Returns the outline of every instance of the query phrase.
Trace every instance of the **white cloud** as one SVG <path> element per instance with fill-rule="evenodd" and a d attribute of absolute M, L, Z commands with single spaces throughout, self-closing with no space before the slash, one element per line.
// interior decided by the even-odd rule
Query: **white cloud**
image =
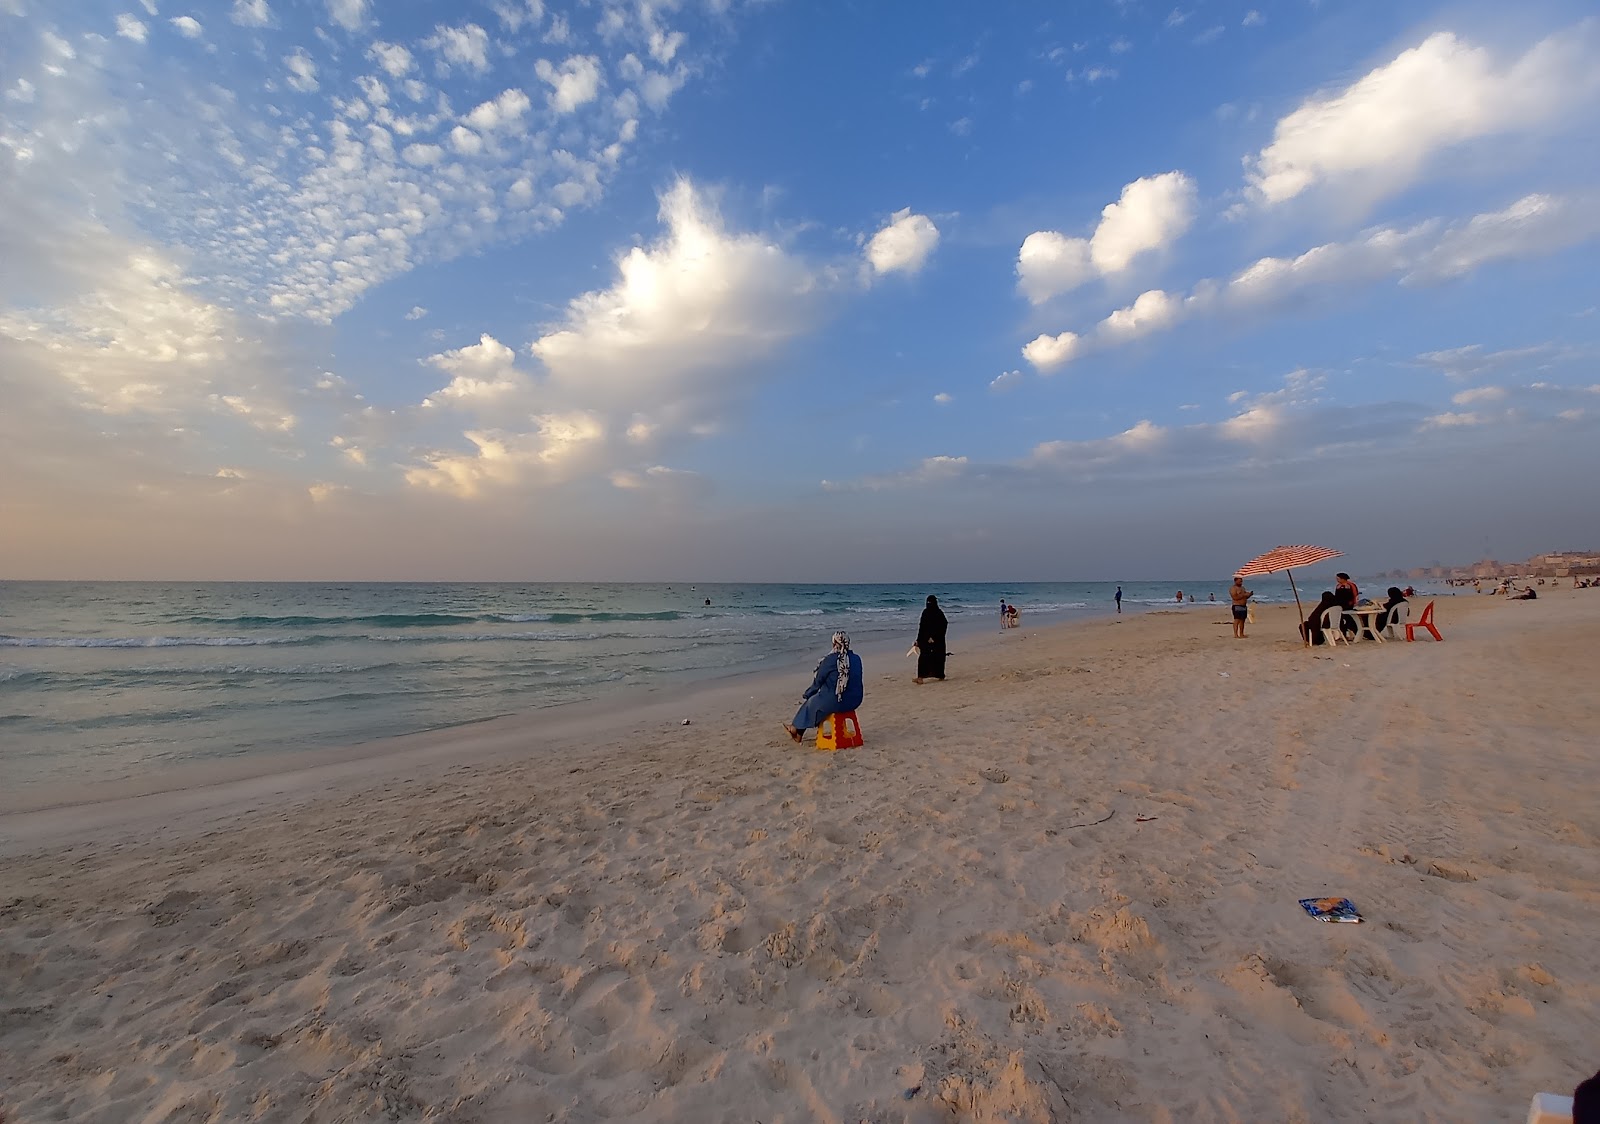
<path fill-rule="evenodd" d="M 420 167 L 429 167 L 435 165 L 443 158 L 444 152 L 439 145 L 416 143 L 405 147 L 400 154 L 407 163 Z"/>
<path fill-rule="evenodd" d="M 1203 280 L 1182 298 L 1157 289 L 1144 293 L 1130 306 L 1110 313 L 1092 336 L 1081 339 L 1069 332 L 1057 337 L 1041 336 L 1024 347 L 1024 356 L 1037 365 L 1055 366 L 1090 349 L 1102 349 L 1164 329 L 1195 315 L 1267 310 L 1311 297 L 1324 299 L 1337 290 L 1394 277 L 1406 285 L 1448 281 L 1496 261 L 1543 256 L 1600 237 L 1600 195 L 1564 196 L 1528 196 L 1502 211 L 1484 214 L 1451 225 L 1435 219 L 1403 229 L 1376 227 L 1351 240 L 1317 246 L 1294 258 L 1267 257 L 1256 261 L 1225 282 Z M 1068 341 L 1064 355 L 1056 341 Z"/>
<path fill-rule="evenodd" d="M 1039 304 L 1058 294 L 1072 290 L 1095 278 L 1098 274 L 1090 260 L 1088 239 L 1065 236 L 1057 231 L 1039 231 L 1026 236 L 1018 254 L 1017 270 L 1020 291 L 1033 303 Z"/>
<path fill-rule="evenodd" d="M 521 89 L 509 88 L 493 99 L 481 103 L 466 115 L 464 120 L 478 130 L 487 131 L 508 127 L 518 122 L 529 111 L 531 104 L 527 95 Z"/>
<path fill-rule="evenodd" d="M 1001 374 L 992 380 L 989 385 L 990 390 L 994 392 L 1003 392 L 1011 389 L 1020 384 L 1024 377 L 1020 370 L 1009 370 Z"/>
<path fill-rule="evenodd" d="M 428 357 L 426 363 L 452 376 L 451 382 L 424 401 L 424 407 L 450 403 L 475 404 L 501 401 L 512 395 L 526 392 L 531 385 L 527 376 L 515 368 L 515 352 L 492 336 L 483 333 L 479 343 Z"/>
<path fill-rule="evenodd" d="M 1362 198 L 1374 199 L 1414 181 L 1434 154 L 1470 140 L 1539 126 L 1553 120 L 1563 109 L 1593 95 L 1600 78 L 1588 40 L 1594 38 L 1588 24 L 1544 40 L 1513 60 L 1498 62 L 1487 49 L 1467 43 L 1450 32 L 1437 32 L 1337 93 L 1313 97 L 1277 122 L 1272 142 L 1246 163 L 1251 194 L 1261 204 L 1280 204 L 1323 182 L 1333 183 Z"/>
<path fill-rule="evenodd" d="M 1247 11 L 1241 22 L 1242 26 L 1249 27 L 1259 26 L 1265 23 L 1265 18 L 1259 10 L 1252 9 Z"/>
<path fill-rule="evenodd" d="M 235 0 L 231 10 L 230 20 L 237 25 L 248 27 L 266 27 L 274 25 L 274 18 L 267 0 Z"/>
<path fill-rule="evenodd" d="M 524 23 L 538 24 L 543 18 L 545 9 L 542 0 L 495 0 L 492 7 L 508 32 L 515 33 L 521 30 Z"/>
<path fill-rule="evenodd" d="M 423 45 L 438 52 L 445 63 L 462 65 L 480 74 L 488 69 L 488 37 L 484 29 L 475 24 L 468 23 L 460 27 L 437 26 L 433 35 L 423 41 Z"/>
<path fill-rule="evenodd" d="M 414 321 L 419 320 L 427 315 L 428 310 L 421 306 L 413 306 L 405 315 L 406 321 Z"/>
<path fill-rule="evenodd" d="M 556 113 L 567 114 L 597 98 L 601 81 L 601 75 L 597 57 L 590 55 L 568 57 L 558 69 L 545 59 L 536 60 L 535 69 L 536 76 L 553 88 L 547 98 L 550 106 Z"/>
<path fill-rule="evenodd" d="M 368 56 L 378 63 L 381 68 L 393 78 L 402 78 L 413 69 L 414 60 L 410 51 L 401 45 L 379 41 L 373 43 L 368 52 Z"/>
<path fill-rule="evenodd" d="M 866 249 L 866 257 L 874 271 L 880 274 L 895 272 L 915 273 L 921 270 L 939 242 L 940 234 L 935 224 L 926 215 L 914 214 L 907 208 L 893 213 L 890 222 L 873 236 Z"/>
<path fill-rule="evenodd" d="M 1090 257 L 1099 271 L 1108 274 L 1121 272 L 1140 254 L 1162 248 L 1183 234 L 1193 222 L 1196 189 L 1192 180 L 1181 172 L 1169 172 L 1157 176 L 1142 178 L 1125 186 L 1119 201 L 1104 208 L 1101 221 L 1090 242 Z"/>
<path fill-rule="evenodd" d="M 146 42 L 148 35 L 148 28 L 146 24 L 131 14 L 120 14 L 116 18 L 117 35 L 138 43 Z"/>
<path fill-rule="evenodd" d="M 367 18 L 369 4 L 369 0 L 327 0 L 327 9 L 329 17 L 333 22 L 349 31 L 359 30 Z"/>
<path fill-rule="evenodd" d="M 452 146 L 458 154 L 471 156 L 479 153 L 483 148 L 483 139 L 477 132 L 459 125 L 450 130 L 449 138 Z"/>
<path fill-rule="evenodd" d="M 1488 419 L 1481 414 L 1470 412 L 1446 412 L 1428 417 L 1424 422 L 1424 428 L 1446 428 L 1451 427 L 1474 426 L 1484 424 Z"/>
<path fill-rule="evenodd" d="M 1492 402 L 1504 399 L 1507 394 L 1506 388 L 1489 386 L 1469 389 L 1459 392 L 1451 397 L 1453 404 L 1463 406 L 1483 402 Z"/>
<path fill-rule="evenodd" d="M 1535 193 L 1522 198 L 1502 211 L 1477 215 L 1466 224 L 1448 232 L 1414 266 L 1406 279 L 1418 281 L 1440 281 L 1462 276 L 1496 260 L 1545 255 L 1600 235 L 1600 197 L 1559 197 Z"/>
<path fill-rule="evenodd" d="M 202 36 L 203 32 L 202 26 L 195 18 L 188 16 L 173 17 L 169 22 L 179 34 L 186 38 L 196 39 Z"/>
<path fill-rule="evenodd" d="M 302 92 L 311 92 L 318 89 L 317 70 L 315 63 L 303 49 L 297 49 L 295 53 L 284 58 L 284 63 L 289 72 L 288 83 L 293 89 Z"/>
<path fill-rule="evenodd" d="M 933 395 L 933 401 L 938 404 L 943 405 L 948 404 L 953 401 L 953 397 L 949 393 L 941 392 Z"/>
<path fill-rule="evenodd" d="M 1101 323 L 1101 331 L 1107 335 L 1128 339 L 1135 338 L 1168 327 L 1179 315 L 1180 301 L 1161 290 L 1149 290 L 1139 295 L 1131 306 L 1111 312 Z"/>
<path fill-rule="evenodd" d="M 1069 331 L 1055 336 L 1041 335 L 1025 345 L 1022 351 L 1023 357 L 1039 371 L 1048 372 L 1076 357 L 1082 349 L 1082 342 L 1077 334 Z"/>
<path fill-rule="evenodd" d="M 1088 238 L 1070 237 L 1055 231 L 1038 231 L 1026 237 L 1019 252 L 1017 270 L 1020 291 L 1031 303 L 1038 304 L 1100 276 L 1111 276 L 1126 271 L 1139 255 L 1162 249 L 1178 239 L 1193 222 L 1197 193 L 1193 181 L 1181 172 L 1174 171 L 1133 181 L 1125 186 L 1118 201 L 1107 205 L 1094 233 Z"/>
<path fill-rule="evenodd" d="M 517 371 L 510 350 L 488 335 L 475 345 L 431 358 L 428 363 L 453 375 L 450 385 L 428 399 L 434 404 L 479 409 L 492 400 L 499 424 L 466 431 L 472 451 L 433 451 L 406 475 L 411 484 L 469 497 L 491 487 L 553 483 L 576 474 L 637 471 L 615 460 L 632 460 L 662 443 L 715 431 L 720 418 L 743 397 L 742 386 L 763 358 L 807 326 L 822 280 L 780 247 L 757 235 L 728 232 L 712 200 L 682 179 L 661 197 L 660 217 L 666 232 L 652 245 L 635 247 L 617 261 L 617 279 L 610 287 L 578 296 L 569 303 L 564 318 L 531 343 L 530 352 L 545 368 L 542 378 Z M 528 429 L 511 429 L 509 402 L 537 422 Z"/>
<path fill-rule="evenodd" d="M 1491 351 L 1486 351 L 1479 343 L 1424 353 L 1417 357 L 1417 363 L 1455 379 L 1475 378 L 1512 370 L 1527 372 L 1548 370 L 1563 362 L 1582 361 L 1592 358 L 1592 353 L 1545 344 Z"/>

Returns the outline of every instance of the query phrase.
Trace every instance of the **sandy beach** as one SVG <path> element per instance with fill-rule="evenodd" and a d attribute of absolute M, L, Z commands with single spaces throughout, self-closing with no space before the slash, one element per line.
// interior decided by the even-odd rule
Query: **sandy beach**
<path fill-rule="evenodd" d="M 780 729 L 809 673 L 724 684 L 692 700 L 551 712 L 404 739 L 381 753 L 331 754 L 295 771 L 94 803 L 0 813 L 0 1111 L 7 1123 L 152 1121 L 912 1121 L 1513 1121 L 1536 1090 L 1566 1092 L 1600 1065 L 1600 973 L 1593 954 L 1600 923 L 1600 698 L 1591 683 L 1600 592 L 1554 591 L 1526 604 L 1465 595 L 1437 599 L 1444 641 L 1304 650 L 1289 606 L 1261 611 L 1248 640 L 1232 640 L 1225 604 L 1039 630 L 1028 626 L 955 647 L 947 683 L 913 686 L 907 659 L 868 662 L 863 748 L 831 755 L 792 745 Z M 1297 898 L 1348 895 L 1366 924 L 1318 924 Z"/>

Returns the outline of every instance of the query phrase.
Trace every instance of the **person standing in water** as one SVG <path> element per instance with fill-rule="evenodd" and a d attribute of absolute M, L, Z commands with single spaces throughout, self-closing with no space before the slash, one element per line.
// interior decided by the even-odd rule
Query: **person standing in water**
<path fill-rule="evenodd" d="M 1114 597 L 1116 608 L 1116 612 L 1120 615 L 1122 611 L 1122 604 L 1123 594 L 1122 587 L 1118 584 Z"/>

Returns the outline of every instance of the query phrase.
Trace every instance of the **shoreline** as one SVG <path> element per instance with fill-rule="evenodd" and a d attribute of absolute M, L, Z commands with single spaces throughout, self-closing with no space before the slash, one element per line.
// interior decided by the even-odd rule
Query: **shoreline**
<path fill-rule="evenodd" d="M 476 727 L 386 768 L 352 761 L 349 774 L 202 810 L 171 807 L 159 831 L 136 840 L 114 823 L 17 848 L 4 861 L 0 953 L 15 979 L 12 1018 L 0 1027 L 0 1108 L 20 1119 L 161 1117 L 522 1120 L 1008 1121 L 1500 1121 L 1518 1115 L 1534 1090 L 1565 1091 L 1593 1069 L 1586 1045 L 1600 1036 L 1600 974 L 1583 951 L 1600 915 L 1600 790 L 1591 759 L 1600 706 L 1587 687 L 1587 653 L 1600 602 L 1580 591 L 1522 604 L 1460 597 L 1435 609 L 1446 640 L 1306 650 L 1293 634 L 1293 607 L 1260 610 L 1248 641 L 1231 639 L 1227 612 L 1154 611 L 1085 625 L 970 638 L 947 683 L 913 686 L 905 659 L 869 669 L 863 749 L 832 754 L 792 746 L 779 728 L 797 688 L 788 675 L 706 696 L 691 728 L 676 725 L 685 700 L 508 734 Z M 1366 925 L 1317 925 L 1295 900 L 1334 893 L 1354 899 Z"/>
<path fill-rule="evenodd" d="M 256 802 L 312 797 L 327 783 L 356 786 L 409 776 L 411 770 L 516 759 L 539 752 L 518 746 L 523 739 L 552 739 L 565 744 L 606 737 L 631 724 L 677 725 L 707 706 L 724 718 L 740 714 L 739 703 L 797 692 L 796 683 L 809 677 L 811 665 L 798 663 L 791 671 L 762 666 L 726 675 L 620 687 L 596 697 L 351 744 L 290 751 L 244 753 L 231 760 L 195 760 L 140 778 L 83 785 L 66 782 L 40 784 L 0 797 L 0 856 L 85 834 L 158 825 L 170 831 L 172 813 L 225 815 L 263 807 Z M 972 652 L 1008 641 L 1117 618 L 1110 613 L 1098 617 L 1058 620 L 1009 632 L 972 624 L 950 636 Z M 862 649 L 869 681 L 911 677 L 910 662 L 895 642 L 879 641 Z M 790 717 L 791 704 L 774 722 Z"/>
<path fill-rule="evenodd" d="M 0 795 L 0 853 L 5 852 L 7 818 L 37 815 L 253 783 L 254 791 L 266 791 L 266 780 L 399 756 L 402 764 L 424 764 L 461 742 L 470 747 L 484 740 L 498 742 L 522 733 L 547 733 L 523 728 L 548 723 L 557 737 L 569 737 L 574 732 L 603 732 L 605 725 L 586 730 L 587 725 L 609 715 L 620 722 L 662 704 L 662 696 L 680 693 L 684 706 L 696 706 L 701 697 L 727 692 L 771 690 L 774 680 L 807 674 L 800 662 L 790 671 L 776 667 L 790 656 L 772 655 L 735 672 L 667 677 L 653 684 L 623 684 L 589 698 L 444 725 L 355 743 L 280 751 L 252 751 L 184 762 L 146 775 L 111 781 L 44 781 Z M 1011 635 L 993 627 L 965 620 L 959 628 L 952 627 L 949 639 L 980 650 Z M 908 663 L 897 640 L 876 640 L 857 650 L 879 668 Z M 1032 627 L 1035 632 L 1085 624 L 1113 614 L 1096 615 L 1092 611 L 1066 620 L 1057 614 Z"/>

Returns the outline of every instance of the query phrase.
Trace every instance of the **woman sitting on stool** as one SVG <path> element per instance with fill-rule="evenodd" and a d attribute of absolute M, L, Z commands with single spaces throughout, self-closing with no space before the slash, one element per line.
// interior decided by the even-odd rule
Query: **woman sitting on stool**
<path fill-rule="evenodd" d="M 805 692 L 792 723 L 784 723 L 784 729 L 795 743 L 801 742 L 805 730 L 820 726 L 823 719 L 830 715 L 854 711 L 860 706 L 864 696 L 864 680 L 861 660 L 850 648 L 849 637 L 840 630 L 832 635 L 832 653 L 820 661 L 812 683 Z"/>

